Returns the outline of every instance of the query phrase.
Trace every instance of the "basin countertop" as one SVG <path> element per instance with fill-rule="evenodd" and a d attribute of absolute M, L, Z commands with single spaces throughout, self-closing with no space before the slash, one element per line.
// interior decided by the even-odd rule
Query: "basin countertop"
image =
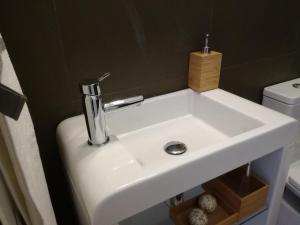
<path fill-rule="evenodd" d="M 110 139 L 109 143 L 100 147 L 91 146 L 87 144 L 88 135 L 83 114 L 62 121 L 57 129 L 57 138 L 66 167 L 67 172 L 78 202 L 87 223 L 95 225 L 111 225 L 178 194 L 190 189 L 224 173 L 270 153 L 294 142 L 298 129 L 298 122 L 289 117 L 220 89 L 199 93 L 188 89 L 147 99 L 140 107 L 133 107 L 107 113 L 106 118 Z M 184 142 L 188 148 L 187 153 L 177 156 L 169 155 L 162 150 L 165 142 L 176 140 Z"/>

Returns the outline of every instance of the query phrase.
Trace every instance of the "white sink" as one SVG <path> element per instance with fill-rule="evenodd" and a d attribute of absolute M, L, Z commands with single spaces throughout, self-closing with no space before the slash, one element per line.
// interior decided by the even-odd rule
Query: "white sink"
<path fill-rule="evenodd" d="M 100 225 L 111 225 L 182 192 L 190 189 L 243 164 L 261 157 L 286 145 L 293 142 L 298 128 L 297 122 L 293 119 L 234 95 L 219 89 L 205 92 L 200 94 L 188 89 L 148 99 L 141 106 L 118 110 L 106 114 L 106 118 L 111 142 L 101 147 L 88 146 L 87 141 L 88 137 L 83 115 L 71 118 L 64 121 L 58 126 L 57 133 L 58 140 L 64 159 L 82 220 L 87 224 Z M 179 155 L 169 155 L 164 150 L 164 145 L 171 141 L 181 141 L 188 147 L 186 153 Z"/>
<path fill-rule="evenodd" d="M 218 103 L 204 94 L 200 95 L 190 90 L 186 90 L 162 96 L 147 100 L 141 107 L 136 107 L 129 110 L 117 111 L 107 115 L 110 133 L 115 134 L 123 147 L 132 154 L 142 167 L 152 168 L 163 165 L 171 161 L 181 158 L 168 155 L 163 149 L 164 145 L 171 141 L 180 141 L 186 144 L 188 149 L 186 154 L 190 154 L 198 151 L 205 152 L 204 148 L 220 143 L 229 139 L 234 136 L 238 135 L 263 125 L 263 123 L 237 111 Z"/>

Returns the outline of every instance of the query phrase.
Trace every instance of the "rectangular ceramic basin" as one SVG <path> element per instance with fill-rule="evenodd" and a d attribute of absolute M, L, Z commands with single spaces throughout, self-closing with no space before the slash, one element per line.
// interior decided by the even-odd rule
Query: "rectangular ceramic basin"
<path fill-rule="evenodd" d="M 107 125 L 110 136 L 110 143 L 100 147 L 87 145 L 88 136 L 83 115 L 64 120 L 58 127 L 57 136 L 77 205 L 82 219 L 86 224 L 99 225 L 111 225 L 178 194 L 201 184 L 226 172 L 281 148 L 293 142 L 297 134 L 298 124 L 294 119 L 219 89 L 200 93 L 188 89 L 148 99 L 140 106 L 117 110 L 106 114 Z M 181 141 L 188 147 L 186 153 L 179 155 L 169 155 L 164 150 L 165 144 L 171 141 Z"/>
<path fill-rule="evenodd" d="M 143 167 L 157 167 L 171 160 L 176 160 L 181 156 L 168 155 L 164 150 L 164 146 L 171 141 L 178 141 L 184 143 L 187 147 L 186 155 L 197 151 L 203 151 L 206 147 L 214 145 L 264 125 L 260 121 L 250 117 L 231 108 L 204 95 L 197 94 L 191 91 L 182 91 L 175 94 L 165 95 L 146 101 L 142 106 L 129 109 L 112 112 L 106 115 L 108 126 L 112 135 L 116 135 L 121 144 L 126 148 Z"/>

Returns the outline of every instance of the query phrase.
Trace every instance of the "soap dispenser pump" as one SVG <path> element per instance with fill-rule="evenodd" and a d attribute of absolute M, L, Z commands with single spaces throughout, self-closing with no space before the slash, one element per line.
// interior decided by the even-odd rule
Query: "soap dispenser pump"
<path fill-rule="evenodd" d="M 209 36 L 211 35 L 207 34 L 206 33 L 205 42 L 205 46 L 203 48 L 202 52 L 205 54 L 207 54 L 211 52 L 210 49 L 209 45 L 208 47 L 209 40 Z"/>
<path fill-rule="evenodd" d="M 201 92 L 209 90 L 218 88 L 219 84 L 221 67 L 222 57 L 222 53 L 211 50 L 209 46 L 209 39 L 210 35 L 206 33 L 205 40 L 205 44 L 202 50 L 203 51 L 193 52 L 190 55 L 189 67 L 189 71 L 188 86 L 197 92 Z"/>

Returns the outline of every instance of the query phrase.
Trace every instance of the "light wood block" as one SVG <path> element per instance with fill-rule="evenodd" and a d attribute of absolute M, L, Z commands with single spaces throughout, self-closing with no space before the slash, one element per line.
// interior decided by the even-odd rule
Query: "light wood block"
<path fill-rule="evenodd" d="M 200 92 L 218 88 L 219 84 L 221 67 L 222 57 L 222 53 L 212 51 L 208 55 L 201 52 L 192 52 L 190 55 L 189 67 L 189 71 L 188 86 L 194 90 Z"/>

